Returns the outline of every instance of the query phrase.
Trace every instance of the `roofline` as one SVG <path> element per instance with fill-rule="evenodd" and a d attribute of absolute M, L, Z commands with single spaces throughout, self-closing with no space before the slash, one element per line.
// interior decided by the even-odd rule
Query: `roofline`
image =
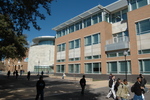
<path fill-rule="evenodd" d="M 71 19 L 53 28 L 52 28 L 52 30 L 55 30 L 55 31 L 61 28 L 63 28 L 65 26 L 69 25 L 70 24 L 74 22 L 79 21 L 80 19 L 84 18 L 94 13 L 97 12 L 97 7 L 100 10 L 104 9 L 104 7 L 102 5 L 98 5 L 70 19 Z M 91 12 L 92 10 L 96 10 L 94 12 Z M 86 15 L 85 14 L 86 14 Z M 85 16 L 84 15 L 85 15 Z M 83 16 L 83 17 L 82 16 Z"/>
<path fill-rule="evenodd" d="M 54 41 L 55 40 L 55 36 L 41 36 L 34 38 L 32 41 L 36 44 L 37 44 L 42 40 L 48 40 L 46 39 Z"/>

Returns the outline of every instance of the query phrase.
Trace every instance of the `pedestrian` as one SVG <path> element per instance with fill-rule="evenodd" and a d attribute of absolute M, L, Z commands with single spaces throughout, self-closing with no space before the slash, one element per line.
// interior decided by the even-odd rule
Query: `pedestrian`
<path fill-rule="evenodd" d="M 118 88 L 121 83 L 122 82 L 120 78 L 118 78 L 116 82 L 114 88 L 116 94 L 118 90 Z M 120 100 L 117 98 L 116 96 L 116 100 Z"/>
<path fill-rule="evenodd" d="M 137 77 L 137 80 L 134 85 L 134 95 L 133 100 L 143 100 L 142 95 L 142 89 L 144 89 L 144 87 L 142 87 L 141 82 L 141 78 L 139 77 Z"/>
<path fill-rule="evenodd" d="M 7 74 L 8 78 L 9 78 L 11 73 L 10 70 L 9 70 Z"/>
<path fill-rule="evenodd" d="M 64 74 L 63 72 L 62 79 L 64 79 L 66 75 L 65 76 L 65 72 Z"/>
<path fill-rule="evenodd" d="M 44 100 L 44 93 L 45 83 L 43 79 L 43 76 L 40 76 L 39 79 L 36 84 L 36 91 L 37 89 L 36 99 L 34 100 L 38 100 L 40 95 L 40 100 Z"/>
<path fill-rule="evenodd" d="M 118 88 L 118 90 L 116 94 L 117 98 L 116 96 L 117 100 L 121 100 L 119 99 L 124 100 L 128 100 L 128 99 L 130 95 L 130 93 L 128 87 L 128 83 L 126 79 L 124 79 L 122 83 L 121 82 Z"/>
<path fill-rule="evenodd" d="M 43 77 L 44 72 L 42 70 L 41 74 Z"/>
<path fill-rule="evenodd" d="M 16 70 L 15 74 L 16 72 L 16 79 L 18 79 L 18 71 Z"/>
<path fill-rule="evenodd" d="M 83 76 L 80 80 L 81 91 L 81 95 L 84 95 L 85 85 L 86 87 L 86 82 L 85 75 L 83 75 Z"/>
<path fill-rule="evenodd" d="M 139 74 L 139 76 L 141 79 L 141 86 L 145 88 L 143 89 L 142 90 L 142 96 L 143 100 L 145 100 L 144 94 L 146 94 L 144 93 L 148 91 L 148 88 L 145 87 L 146 83 L 147 83 L 147 81 L 142 74 Z"/>
<path fill-rule="evenodd" d="M 109 89 L 110 87 L 109 92 L 106 97 L 107 99 L 111 97 L 112 96 L 113 96 L 113 100 L 114 98 L 115 100 L 116 96 L 114 89 L 115 81 L 115 76 L 113 74 L 112 77 L 109 81 Z"/>
<path fill-rule="evenodd" d="M 109 80 L 112 79 L 112 75 L 113 77 L 112 73 L 110 73 L 109 78 Z"/>
<path fill-rule="evenodd" d="M 30 71 L 28 71 L 27 78 L 29 81 L 30 79 Z"/>

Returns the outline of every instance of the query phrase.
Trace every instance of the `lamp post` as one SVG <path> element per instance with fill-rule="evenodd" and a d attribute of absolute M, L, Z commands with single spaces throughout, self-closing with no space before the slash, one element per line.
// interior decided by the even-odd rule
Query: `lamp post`
<path fill-rule="evenodd" d="M 125 63 L 126 70 L 125 73 L 125 78 L 127 81 L 127 60 L 126 62 L 127 51 L 124 51 Z"/>

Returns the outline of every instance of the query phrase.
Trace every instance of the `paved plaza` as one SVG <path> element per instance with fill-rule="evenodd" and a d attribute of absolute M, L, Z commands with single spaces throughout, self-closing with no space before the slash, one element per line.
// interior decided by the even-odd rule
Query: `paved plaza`
<path fill-rule="evenodd" d="M 77 80 L 59 79 L 47 77 L 45 75 L 44 79 L 46 84 L 44 98 L 46 100 L 114 100 L 111 98 L 107 99 L 105 98 L 107 94 L 109 89 L 108 86 L 108 81 L 87 81 L 87 84 L 84 96 L 80 95 L 80 86 L 78 81 Z M 30 81 L 27 80 L 26 75 L 20 76 L 16 80 L 14 76 L 12 76 L 8 79 L 6 75 L 2 74 L 0 74 L 0 100 L 34 100 L 36 95 L 36 90 L 35 86 L 39 76 L 31 76 L 31 77 Z M 147 93 L 145 94 L 146 100 L 149 100 L 150 96 L 149 93 Z M 133 93 L 131 93 L 131 97 L 133 97 Z"/>

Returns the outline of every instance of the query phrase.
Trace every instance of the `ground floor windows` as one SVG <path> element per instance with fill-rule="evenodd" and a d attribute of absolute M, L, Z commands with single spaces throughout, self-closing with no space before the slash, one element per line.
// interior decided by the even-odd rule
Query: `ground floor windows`
<path fill-rule="evenodd" d="M 58 73 L 62 73 L 65 72 L 65 65 L 56 65 L 56 68 Z"/>
<path fill-rule="evenodd" d="M 150 66 L 149 68 L 150 63 L 150 59 L 145 59 L 147 60 L 139 60 L 140 72 L 141 73 L 146 74 L 150 74 Z"/>
<path fill-rule="evenodd" d="M 34 66 L 34 72 L 42 72 L 42 71 L 47 73 L 48 72 L 53 72 L 53 66 Z"/>
<path fill-rule="evenodd" d="M 99 63 L 85 63 L 85 73 L 101 73 L 101 64 Z"/>
<path fill-rule="evenodd" d="M 115 62 L 108 62 L 107 64 L 108 68 L 107 66 L 108 70 L 108 73 L 111 73 L 122 74 L 126 73 L 127 70 L 127 73 L 131 73 L 131 62 L 129 61 L 117 61 Z"/>
<path fill-rule="evenodd" d="M 80 73 L 80 64 L 69 64 L 68 67 L 69 65 L 68 69 L 69 67 L 69 73 Z"/>

